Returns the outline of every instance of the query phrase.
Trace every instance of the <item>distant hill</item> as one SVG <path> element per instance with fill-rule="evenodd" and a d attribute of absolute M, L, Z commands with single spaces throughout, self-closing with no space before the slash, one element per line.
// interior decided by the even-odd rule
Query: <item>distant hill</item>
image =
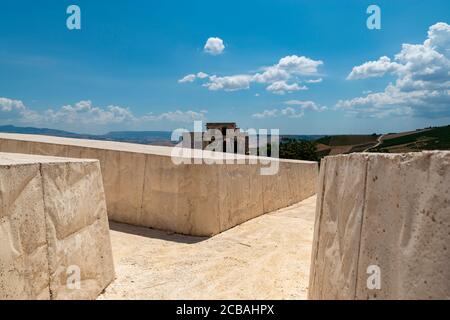
<path fill-rule="evenodd" d="M 323 135 L 280 135 L 280 140 L 287 139 L 301 140 L 308 141 L 313 141 L 321 138 L 325 136 Z"/>
<path fill-rule="evenodd" d="M 337 135 L 325 136 L 316 140 L 316 152 L 319 158 L 329 155 L 333 155 L 350 153 L 355 152 L 361 152 L 369 148 L 375 146 L 378 142 L 378 138 L 381 136 L 377 134 L 372 134 L 370 135 Z"/>
<path fill-rule="evenodd" d="M 413 152 L 425 150 L 450 150 L 450 125 L 420 129 L 412 131 L 396 133 L 364 135 L 342 135 L 326 136 L 315 140 L 316 146 L 316 152 L 319 158 L 325 156 L 329 155 L 346 154 L 356 152 L 383 152 L 394 153 Z"/>
<path fill-rule="evenodd" d="M 143 144 L 162 145 L 171 145 L 175 144 L 171 140 L 171 132 L 161 131 L 124 131 L 110 132 L 102 135 L 86 134 L 81 134 L 60 130 L 45 128 L 23 127 L 18 127 L 11 125 L 0 126 L 0 132 L 13 133 L 47 135 L 53 136 L 74 138 L 102 140 L 126 142 Z"/>
<path fill-rule="evenodd" d="M 334 146 L 346 146 L 364 144 L 376 142 L 379 135 L 375 134 L 370 135 L 340 135 L 326 136 L 322 138 L 316 139 L 317 142 L 325 145 Z"/>
<path fill-rule="evenodd" d="M 289 140 L 296 140 L 309 141 L 315 144 L 316 153 L 319 158 L 328 155 L 344 154 L 348 153 L 365 151 L 370 152 L 408 152 L 426 150 L 450 150 L 450 125 L 447 126 L 426 128 L 413 131 L 397 133 L 362 135 L 280 135 L 281 142 L 289 142 Z M 171 141 L 171 132 L 167 131 L 115 131 L 100 135 L 88 134 L 81 134 L 60 130 L 46 128 L 24 127 L 18 127 L 11 125 L 0 126 L 0 132 L 13 133 L 46 135 L 62 137 L 115 141 L 154 145 L 173 146 L 175 143 Z"/>
<path fill-rule="evenodd" d="M 87 135 L 74 133 L 61 130 L 52 129 L 46 128 L 24 127 L 18 127 L 11 125 L 3 125 L 5 126 L 0 126 L 0 132 L 10 133 L 33 134 L 45 135 L 65 137 L 84 138 L 91 136 L 92 135 Z"/>
<path fill-rule="evenodd" d="M 410 152 L 426 150 L 450 150 L 450 125 L 440 127 L 432 127 L 419 130 L 415 132 L 409 132 L 404 134 L 392 133 L 385 135 L 381 138 L 381 143 L 377 146 L 368 150 L 371 152 L 386 152 L 393 153 Z"/>
<path fill-rule="evenodd" d="M 176 144 L 171 141 L 171 132 L 165 131 L 117 131 L 111 132 L 97 137 L 102 139 L 115 141 L 137 143 L 143 144 L 162 145 L 172 145 Z"/>
<path fill-rule="evenodd" d="M 135 143 L 158 145 L 175 145 L 171 140 L 171 132 L 167 131 L 113 131 L 102 135 L 86 134 L 81 134 L 60 130 L 46 128 L 24 127 L 18 127 L 11 125 L 0 126 L 0 132 L 13 133 L 29 134 L 48 135 L 53 136 L 86 139 L 104 140 Z M 312 141 L 324 136 L 322 135 L 280 135 L 280 139 L 288 139 Z"/>

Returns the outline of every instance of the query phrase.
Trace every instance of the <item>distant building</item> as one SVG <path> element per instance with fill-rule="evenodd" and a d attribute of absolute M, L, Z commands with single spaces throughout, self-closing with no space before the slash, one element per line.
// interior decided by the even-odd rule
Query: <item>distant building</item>
<path fill-rule="evenodd" d="M 218 122 L 216 123 L 206 123 L 206 132 L 197 133 L 197 135 L 193 132 L 183 133 L 183 147 L 188 148 L 205 149 L 209 145 L 215 141 L 217 130 L 221 133 L 223 141 L 222 152 L 249 154 L 249 141 L 248 134 L 240 130 L 237 126 L 235 122 Z M 227 146 L 230 144 L 232 145 L 232 150 Z M 200 140 L 202 141 L 195 141 L 195 137 Z"/>

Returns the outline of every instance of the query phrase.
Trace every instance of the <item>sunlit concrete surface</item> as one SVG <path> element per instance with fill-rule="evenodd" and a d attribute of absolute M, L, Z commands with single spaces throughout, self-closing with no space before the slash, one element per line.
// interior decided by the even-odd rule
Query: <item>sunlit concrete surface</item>
<path fill-rule="evenodd" d="M 318 174 L 318 162 L 258 157 L 206 151 L 108 141 L 102 141 L 34 135 L 0 133 L 0 151 L 77 158 L 98 159 L 100 163 L 107 205 L 109 219 L 113 221 L 198 236 L 210 236 L 221 232 L 260 215 L 294 204 L 315 194 Z M 228 159 L 230 163 L 216 164 L 217 159 Z M 270 168 L 274 169 L 270 175 L 262 175 Z M 237 165 L 237 158 L 243 163 Z"/>
<path fill-rule="evenodd" d="M 140 227 L 116 223 L 110 223 L 113 251 L 117 278 L 99 298 L 104 299 L 281 299 L 305 299 L 307 294 L 315 210 L 315 195 L 297 204 L 258 217 L 210 238 L 186 236 Z"/>

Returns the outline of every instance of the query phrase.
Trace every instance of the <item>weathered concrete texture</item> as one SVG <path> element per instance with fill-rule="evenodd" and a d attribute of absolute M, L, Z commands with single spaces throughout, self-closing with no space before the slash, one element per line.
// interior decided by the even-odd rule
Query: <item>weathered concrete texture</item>
<path fill-rule="evenodd" d="M 0 138 L 0 151 L 98 159 L 101 165 L 109 218 L 114 221 L 166 230 L 190 235 L 207 236 L 213 235 L 260 215 L 298 202 L 314 194 L 316 189 L 318 166 L 316 162 L 270 159 L 279 166 L 279 171 L 274 175 L 261 176 L 260 172 L 262 167 L 267 168 L 269 164 L 249 164 L 250 159 L 262 159 L 257 157 L 237 156 L 248 164 L 221 164 L 209 165 L 205 163 L 175 165 L 172 161 L 171 154 L 174 148 L 105 141 L 86 140 L 32 135 L 6 134 L 1 133 Z M 201 151 L 197 150 L 194 155 L 182 156 L 182 159 L 197 160 Z M 209 152 L 204 158 L 204 162 L 213 159 L 218 153 Z"/>
<path fill-rule="evenodd" d="M 423 152 L 404 154 L 357 154 L 328 157 L 322 160 L 317 201 L 315 230 L 312 256 L 309 298 L 314 299 L 450 299 L 450 152 Z M 378 274 L 367 273 L 369 266 L 379 266 L 380 289 L 368 288 L 368 280 L 375 280 Z"/>
<path fill-rule="evenodd" d="M 114 271 L 105 202 L 99 164 L 97 160 L 84 160 L 15 154 L 0 153 L 0 299 L 94 299 L 114 279 Z M 73 265 L 80 270 L 80 289 L 71 289 L 67 287 L 67 282 L 73 274 Z"/>

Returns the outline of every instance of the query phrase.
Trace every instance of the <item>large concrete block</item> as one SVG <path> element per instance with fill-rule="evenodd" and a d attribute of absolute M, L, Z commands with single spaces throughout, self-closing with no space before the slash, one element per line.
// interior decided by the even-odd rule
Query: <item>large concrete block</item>
<path fill-rule="evenodd" d="M 107 216 L 100 169 L 98 161 L 0 153 L 0 299 L 93 299 L 113 280 L 114 274 Z M 77 280 L 77 271 L 80 271 L 79 287 L 67 285 L 68 281 Z"/>
<path fill-rule="evenodd" d="M 44 208 L 42 193 L 42 183 L 39 164 L 24 164 L 19 162 L 9 161 L 0 156 L 0 300 L 9 299 L 48 299 L 50 295 L 49 291 L 46 231 Z"/>
<path fill-rule="evenodd" d="M 313 262 L 314 267 L 310 281 L 310 293 L 314 298 L 347 299 L 353 299 L 356 282 L 360 231 L 363 207 L 366 165 L 366 158 L 355 154 L 343 158 L 338 161 L 328 158 L 322 166 L 324 185 L 320 187 L 322 203 L 318 206 L 320 210 L 317 222 L 319 232 L 314 242 L 318 244 Z M 333 281 L 322 281 L 325 279 L 333 279 Z"/>
<path fill-rule="evenodd" d="M 115 221 L 193 235 L 205 236 L 213 235 L 262 214 L 291 205 L 314 194 L 317 180 L 317 163 L 305 161 L 271 159 L 280 168 L 272 175 L 261 176 L 261 168 L 269 166 L 258 163 L 260 159 L 256 157 L 256 163 L 250 164 L 246 155 L 238 157 L 247 164 L 228 163 L 207 165 L 207 162 L 222 153 L 207 153 L 204 159 L 198 149 L 194 155 L 184 156 L 185 164 L 175 165 L 171 157 L 173 148 L 104 141 L 75 139 L 32 135 L 0 134 L 0 151 L 29 153 L 99 159 L 101 167 L 109 219 Z M 228 159 L 235 156 L 227 154 Z"/>
<path fill-rule="evenodd" d="M 320 181 L 314 238 L 309 295 L 310 299 L 450 299 L 450 293 L 450 254 L 448 248 L 450 241 L 450 193 L 450 152 L 424 152 L 407 154 L 356 154 L 332 157 L 326 157 L 321 166 Z"/>
<path fill-rule="evenodd" d="M 380 155 L 369 158 L 367 176 L 367 190 L 361 236 L 359 267 L 356 292 L 356 299 L 450 299 L 450 152 L 427 152 L 419 154 L 391 155 Z M 366 284 L 368 276 L 367 268 L 372 265 L 379 266 L 381 273 L 381 290 L 369 290 Z"/>

